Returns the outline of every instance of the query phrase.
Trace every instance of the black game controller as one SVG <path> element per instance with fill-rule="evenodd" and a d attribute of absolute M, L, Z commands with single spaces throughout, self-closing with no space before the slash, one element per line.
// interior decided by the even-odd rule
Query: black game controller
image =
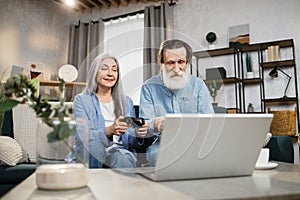
<path fill-rule="evenodd" d="M 124 123 L 125 121 L 128 125 L 129 124 L 134 127 L 140 127 L 144 125 L 145 124 L 145 120 L 142 118 L 141 118 L 125 117 L 124 119 Z"/>

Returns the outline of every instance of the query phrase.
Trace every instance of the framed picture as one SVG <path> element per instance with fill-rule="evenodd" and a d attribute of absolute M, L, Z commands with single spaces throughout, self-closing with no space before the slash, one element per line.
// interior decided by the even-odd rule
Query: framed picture
<path fill-rule="evenodd" d="M 13 65 L 12 65 L 10 77 L 12 77 L 19 74 L 24 72 L 24 68 L 19 66 Z"/>
<path fill-rule="evenodd" d="M 28 65 L 29 65 L 29 69 L 30 77 L 31 79 L 38 78 L 40 80 L 44 80 L 45 74 L 45 70 L 44 65 L 43 63 L 29 62 Z"/>
<path fill-rule="evenodd" d="M 244 24 L 242 25 L 238 25 L 229 27 L 228 33 L 229 47 L 236 47 L 244 45 L 249 45 L 250 43 L 249 25 L 250 24 Z"/>

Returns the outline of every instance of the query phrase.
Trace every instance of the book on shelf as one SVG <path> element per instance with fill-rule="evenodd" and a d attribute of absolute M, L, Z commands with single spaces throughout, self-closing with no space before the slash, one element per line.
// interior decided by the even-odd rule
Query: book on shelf
<path fill-rule="evenodd" d="M 266 58 L 267 62 L 281 61 L 280 60 L 280 49 L 279 45 L 272 45 L 274 46 L 269 46 L 267 50 L 266 49 L 267 60 Z"/>

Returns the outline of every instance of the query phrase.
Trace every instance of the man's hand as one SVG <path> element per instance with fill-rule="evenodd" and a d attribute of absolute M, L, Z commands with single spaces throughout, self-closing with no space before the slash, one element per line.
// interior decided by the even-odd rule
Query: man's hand
<path fill-rule="evenodd" d="M 159 132 L 163 132 L 162 131 L 164 127 L 164 124 L 165 118 L 163 117 L 158 117 L 154 119 L 154 130 Z"/>
<path fill-rule="evenodd" d="M 148 122 L 145 122 L 145 123 L 142 127 L 136 128 L 136 136 L 139 137 L 143 138 L 146 137 L 148 128 Z"/>

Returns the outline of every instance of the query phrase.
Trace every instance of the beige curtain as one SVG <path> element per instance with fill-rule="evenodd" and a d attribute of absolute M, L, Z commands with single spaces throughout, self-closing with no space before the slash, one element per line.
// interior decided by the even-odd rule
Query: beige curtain
<path fill-rule="evenodd" d="M 173 7 L 168 5 L 168 3 L 164 2 L 158 7 L 150 6 L 145 8 L 144 13 L 144 52 L 143 59 L 144 67 L 143 72 L 144 76 L 143 77 L 144 81 L 148 79 L 154 75 L 158 74 L 159 70 L 159 66 L 157 63 L 157 54 L 159 47 L 160 43 L 165 40 L 173 38 Z"/>

